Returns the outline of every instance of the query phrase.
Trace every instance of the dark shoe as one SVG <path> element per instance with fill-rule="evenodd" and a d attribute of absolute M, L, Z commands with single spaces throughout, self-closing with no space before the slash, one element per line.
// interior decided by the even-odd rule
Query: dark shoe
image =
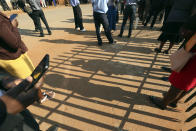
<path fill-rule="evenodd" d="M 122 34 L 120 34 L 117 36 L 122 38 Z"/>
<path fill-rule="evenodd" d="M 165 81 L 169 81 L 169 77 L 162 77 L 161 80 Z"/>
<path fill-rule="evenodd" d="M 32 32 L 41 32 L 37 29 L 36 29 Z"/>
<path fill-rule="evenodd" d="M 167 108 L 162 106 L 164 105 L 161 105 L 161 100 L 158 100 L 160 99 L 153 97 L 155 96 L 149 96 L 149 100 L 156 106 L 162 110 L 166 109 Z"/>
<path fill-rule="evenodd" d="M 166 50 L 162 52 L 165 54 L 169 54 L 169 52 L 170 51 Z"/>
<path fill-rule="evenodd" d="M 51 127 L 46 130 L 48 131 L 57 131 L 58 129 L 58 127 L 54 125 L 55 126 L 51 126 Z"/>
<path fill-rule="evenodd" d="M 127 38 L 131 38 L 131 35 L 128 35 Z"/>
<path fill-rule="evenodd" d="M 156 48 L 153 50 L 157 53 L 160 53 L 162 51 L 158 48 Z"/>
<path fill-rule="evenodd" d="M 50 31 L 49 30 L 48 35 L 52 35 L 52 32 Z"/>
<path fill-rule="evenodd" d="M 166 67 L 162 67 L 160 68 L 167 72 L 171 73 L 172 72 L 171 68 Z"/>
<path fill-rule="evenodd" d="M 40 37 L 44 37 L 44 34 L 40 34 L 39 38 Z"/>
<path fill-rule="evenodd" d="M 102 42 L 98 42 L 98 46 L 102 46 L 103 43 Z"/>
<path fill-rule="evenodd" d="M 175 108 L 177 107 L 177 103 L 170 103 L 168 106 Z M 166 97 L 166 94 L 168 93 L 163 93 L 163 97 Z"/>
<path fill-rule="evenodd" d="M 116 44 L 116 41 L 112 41 L 114 42 L 109 42 L 109 44 Z"/>

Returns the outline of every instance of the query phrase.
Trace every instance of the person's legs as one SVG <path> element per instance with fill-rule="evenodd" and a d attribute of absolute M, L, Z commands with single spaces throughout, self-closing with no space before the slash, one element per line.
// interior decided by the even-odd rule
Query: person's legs
<path fill-rule="evenodd" d="M 165 41 L 163 41 L 162 43 L 161 41 L 159 48 L 155 48 L 155 52 L 160 53 L 165 43 Z"/>
<path fill-rule="evenodd" d="M 154 25 L 156 21 L 157 17 L 159 13 L 159 11 L 154 11 L 153 15 L 153 19 L 150 27 L 153 28 Z"/>
<path fill-rule="evenodd" d="M 106 14 L 105 15 L 104 13 L 100 15 L 100 19 L 101 23 L 103 26 L 105 33 L 106 36 L 110 44 L 111 43 L 112 45 L 113 41 L 113 40 L 109 26 L 109 24 Z"/>
<path fill-rule="evenodd" d="M 38 25 L 36 20 L 32 13 L 27 15 L 29 15 L 29 16 L 33 21 L 35 27 L 35 31 L 39 31 Z"/>
<path fill-rule="evenodd" d="M 47 29 L 48 33 L 51 34 L 51 32 L 50 28 L 46 19 L 43 11 L 42 10 L 38 11 L 40 12 L 40 16 Z"/>
<path fill-rule="evenodd" d="M 72 7 L 73 9 L 74 17 L 75 25 L 75 29 L 77 29 L 79 27 L 77 14 L 77 7 Z"/>
<path fill-rule="evenodd" d="M 82 13 L 81 9 L 79 5 L 76 6 L 77 14 L 77 23 L 80 28 L 80 30 L 83 30 L 84 28 L 83 24 Z"/>
<path fill-rule="evenodd" d="M 166 109 L 167 105 L 170 105 L 168 104 L 172 103 L 181 96 L 183 95 L 181 94 L 185 91 L 179 89 L 172 86 L 171 86 L 168 92 L 167 92 L 162 100 L 159 100 L 159 99 L 152 96 L 150 96 L 150 101 L 158 107 L 163 110 Z"/>
<path fill-rule="evenodd" d="M 154 10 L 150 9 L 149 15 L 148 15 L 144 24 L 144 26 L 148 26 L 147 25 L 151 18 L 153 14 L 153 11 Z"/>
<path fill-rule="evenodd" d="M 121 3 L 121 9 L 120 14 L 123 14 L 124 12 L 124 3 Z"/>
<path fill-rule="evenodd" d="M 130 21 L 129 30 L 128 37 L 131 37 L 133 25 L 134 20 L 135 20 L 136 6 L 134 5 L 131 6 L 130 15 Z"/>
<path fill-rule="evenodd" d="M 44 37 L 43 29 L 42 28 L 40 18 L 39 11 L 33 11 L 33 16 L 38 28 L 40 32 L 40 37 Z"/>
<path fill-rule="evenodd" d="M 98 45 L 102 45 L 102 40 L 100 34 L 100 22 L 101 24 L 100 19 L 100 15 L 99 17 L 100 13 L 94 12 L 93 14 L 94 18 L 95 28 L 96 28 L 96 32 L 98 43 Z"/>
<path fill-rule="evenodd" d="M 173 86 L 171 86 L 169 90 L 166 95 L 166 97 L 165 95 L 162 101 L 163 107 L 167 108 L 166 107 L 166 106 L 173 102 L 174 102 L 174 101 L 179 99 L 180 100 L 185 94 L 184 95 L 184 90 L 181 90 Z"/>
<path fill-rule="evenodd" d="M 169 47 L 168 49 L 163 52 L 166 54 L 168 54 L 170 50 L 174 45 L 175 43 L 174 42 L 170 42 Z"/>
<path fill-rule="evenodd" d="M 126 24 L 129 14 L 128 15 L 129 11 L 129 7 L 127 5 L 124 11 L 123 20 L 121 27 L 121 30 L 119 36 L 120 37 L 122 37 L 124 30 L 124 28 Z"/>

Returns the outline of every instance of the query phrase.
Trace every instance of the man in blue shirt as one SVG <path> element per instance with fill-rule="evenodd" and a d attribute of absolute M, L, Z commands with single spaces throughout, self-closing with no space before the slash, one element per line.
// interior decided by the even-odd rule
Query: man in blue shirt
<path fill-rule="evenodd" d="M 73 9 L 75 24 L 75 29 L 78 30 L 82 31 L 86 31 L 84 27 L 83 27 L 82 12 L 80 6 L 79 7 L 80 3 L 79 0 L 70 0 L 70 3 Z"/>
<path fill-rule="evenodd" d="M 100 34 L 100 26 L 102 23 L 105 33 L 105 34 L 109 42 L 109 44 L 113 44 L 115 43 L 112 37 L 111 32 L 109 28 L 109 24 L 106 13 L 107 13 L 108 9 L 107 2 L 108 4 L 108 0 L 90 0 L 92 1 L 93 11 L 94 20 L 96 31 L 97 39 L 98 41 L 98 45 L 101 46 L 102 44 L 102 40 Z"/>
<path fill-rule="evenodd" d="M 123 22 L 121 28 L 120 34 L 117 36 L 122 37 L 124 30 L 124 28 L 126 24 L 128 18 L 130 18 L 130 23 L 128 37 L 129 39 L 131 36 L 133 26 L 133 22 L 135 18 L 136 9 L 137 1 L 139 0 L 126 0 L 124 13 L 123 18 Z"/>

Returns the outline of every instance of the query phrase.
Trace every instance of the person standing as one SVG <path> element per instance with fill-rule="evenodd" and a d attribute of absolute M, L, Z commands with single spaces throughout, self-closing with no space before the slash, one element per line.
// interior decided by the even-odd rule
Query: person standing
<path fill-rule="evenodd" d="M 131 36 L 133 25 L 133 24 L 135 17 L 136 12 L 137 0 L 126 0 L 124 13 L 123 18 L 123 20 L 120 33 L 120 34 L 117 36 L 122 37 L 124 30 L 124 28 L 126 24 L 128 18 L 130 18 L 130 22 L 129 29 L 128 38 L 132 37 Z"/>
<path fill-rule="evenodd" d="M 77 30 L 84 31 L 82 32 L 86 31 L 86 30 L 83 25 L 82 14 L 82 12 L 80 6 L 79 7 L 80 3 L 79 0 L 70 0 L 70 3 L 73 9 L 75 24 L 75 29 Z"/>
<path fill-rule="evenodd" d="M 117 7 L 115 5 L 115 0 L 109 0 L 108 5 L 108 9 L 107 16 L 109 23 L 110 30 L 116 31 L 114 30 L 116 30 L 117 16 Z"/>
<path fill-rule="evenodd" d="M 49 26 L 44 14 L 43 10 L 42 9 L 40 4 L 40 0 L 27 0 L 27 4 L 28 2 L 30 6 L 33 11 L 33 17 L 35 18 L 33 18 L 36 22 L 36 24 L 40 32 L 40 37 L 44 37 L 43 28 L 42 30 L 40 19 L 41 17 L 41 19 L 45 25 L 47 29 L 49 35 L 53 34 L 52 33 Z"/>
<path fill-rule="evenodd" d="M 173 5 L 171 10 L 162 28 L 162 32 L 157 40 L 161 42 L 160 43 L 159 47 L 154 49 L 155 52 L 160 53 L 166 42 L 168 41 L 170 42 L 169 46 L 167 50 L 163 51 L 163 53 L 168 54 L 170 50 L 173 46 L 175 44 L 179 44 L 182 40 L 182 38 L 179 32 L 181 27 L 194 12 L 196 8 L 196 1 L 194 0 L 185 0 L 187 1 L 181 0 L 177 0 L 179 1 L 174 1 L 174 5 Z"/>
<path fill-rule="evenodd" d="M 9 11 L 11 10 L 8 5 L 6 1 L 4 0 L 0 0 L 0 3 L 4 11 L 10 10 Z"/>
<path fill-rule="evenodd" d="M 96 31 L 97 39 L 98 41 L 98 45 L 101 46 L 102 44 L 102 40 L 100 34 L 100 26 L 102 23 L 105 33 L 105 34 L 109 42 L 109 44 L 113 44 L 117 43 L 113 40 L 109 26 L 109 24 L 106 13 L 107 13 L 108 9 L 107 2 L 108 4 L 108 0 L 92 0 L 93 12 L 94 20 Z"/>
<path fill-rule="evenodd" d="M 34 32 L 39 32 L 39 29 L 37 25 L 36 20 L 33 14 L 33 12 L 29 5 L 27 5 L 25 0 L 18 0 L 17 3 L 18 7 L 23 11 L 26 12 L 33 21 L 35 28 Z"/>
<path fill-rule="evenodd" d="M 124 10 L 125 0 L 121 0 L 120 3 L 121 3 L 121 7 L 120 14 L 123 14 Z"/>
<path fill-rule="evenodd" d="M 158 14 L 163 10 L 164 6 L 164 0 L 151 0 L 151 5 L 150 9 L 149 14 L 147 17 L 145 23 L 144 21 L 144 26 L 148 26 L 147 25 L 149 22 L 152 16 L 153 16 L 153 21 L 152 19 L 151 26 L 149 27 L 153 28 L 157 18 Z"/>

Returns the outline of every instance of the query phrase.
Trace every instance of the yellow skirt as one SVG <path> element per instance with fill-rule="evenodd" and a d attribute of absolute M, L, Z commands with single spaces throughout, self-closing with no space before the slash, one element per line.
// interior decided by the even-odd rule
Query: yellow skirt
<path fill-rule="evenodd" d="M 14 60 L 4 60 L 0 59 L 0 67 L 4 69 L 4 70 L 8 72 L 12 75 L 18 78 L 24 79 L 25 78 L 29 76 L 30 76 L 34 69 L 35 68 L 31 60 L 26 53 L 24 54 L 23 54 L 18 58 Z"/>

